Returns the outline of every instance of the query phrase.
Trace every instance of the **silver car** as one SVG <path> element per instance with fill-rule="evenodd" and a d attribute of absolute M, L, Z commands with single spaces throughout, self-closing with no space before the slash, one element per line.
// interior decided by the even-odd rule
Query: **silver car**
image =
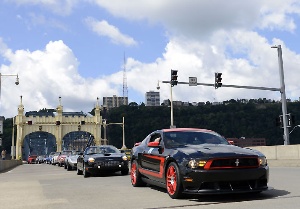
<path fill-rule="evenodd" d="M 64 168 L 68 170 L 68 171 L 72 170 L 76 170 L 77 168 L 77 159 L 79 155 L 80 151 L 72 151 L 72 153 L 65 158 Z"/>

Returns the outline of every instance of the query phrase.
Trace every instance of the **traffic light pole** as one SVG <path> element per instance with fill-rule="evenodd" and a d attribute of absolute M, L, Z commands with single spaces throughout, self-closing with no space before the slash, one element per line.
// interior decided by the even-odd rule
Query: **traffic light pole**
<path fill-rule="evenodd" d="M 172 92 L 172 88 L 174 85 L 181 84 L 187 84 L 195 86 L 199 85 L 206 86 L 212 86 L 216 89 L 220 87 L 242 88 L 245 89 L 267 90 L 272 91 L 279 91 L 281 94 L 282 109 L 284 136 L 283 134 L 284 145 L 289 145 L 289 135 L 287 113 L 287 109 L 286 98 L 285 89 L 284 76 L 283 65 L 282 54 L 281 45 L 277 45 L 279 46 L 274 46 L 271 48 L 277 48 L 278 54 L 279 71 L 280 75 L 280 84 L 281 84 L 280 88 L 259 87 L 253 86 L 249 86 L 229 85 L 225 85 L 221 83 L 222 78 L 221 77 L 222 73 L 215 73 L 215 84 L 201 83 L 192 82 L 194 83 L 186 82 L 181 82 L 177 81 L 177 70 L 171 70 L 171 81 L 162 81 L 162 83 L 170 83 L 171 89 L 171 127 L 173 127 L 173 109 Z"/>
<path fill-rule="evenodd" d="M 277 91 L 281 91 L 281 88 L 275 88 L 263 87 L 247 86 L 231 85 L 226 85 L 222 84 L 222 87 L 229 87 L 236 88 L 253 89 L 262 90 Z M 215 84 L 201 83 L 197 83 L 197 85 L 208 86 L 213 86 L 214 88 Z M 189 82 L 179 82 L 178 80 L 178 84 L 189 84 Z M 170 81 L 162 81 L 162 83 L 170 83 Z"/>
<path fill-rule="evenodd" d="M 286 96 L 285 91 L 284 74 L 283 67 L 282 52 L 281 45 L 277 45 L 279 46 L 274 46 L 271 48 L 277 48 L 278 54 L 278 60 L 280 77 L 281 91 L 282 110 L 283 116 L 283 120 L 284 136 L 283 134 L 284 141 L 284 145 L 289 145 L 289 134 L 287 118 L 287 113 Z"/>

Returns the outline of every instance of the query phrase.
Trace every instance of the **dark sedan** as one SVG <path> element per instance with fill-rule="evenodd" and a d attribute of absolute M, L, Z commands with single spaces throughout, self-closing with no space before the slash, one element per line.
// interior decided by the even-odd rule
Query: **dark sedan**
<path fill-rule="evenodd" d="M 83 174 L 85 178 L 88 177 L 92 174 L 97 174 L 105 172 L 116 172 L 121 171 L 121 175 L 126 175 L 129 173 L 128 162 L 127 156 L 123 153 L 122 153 L 115 147 L 111 145 L 102 145 L 100 146 L 93 146 L 87 147 L 82 155 L 79 156 L 77 160 L 77 174 L 79 175 Z"/>
<path fill-rule="evenodd" d="M 147 185 L 146 183 L 166 188 L 168 193 L 171 198 L 180 198 L 183 193 L 192 194 L 211 194 L 260 192 L 268 189 L 269 171 L 266 158 L 263 154 L 258 151 L 246 148 L 243 148 L 232 145 L 224 138 L 217 133 L 210 130 L 190 128 L 176 128 L 174 129 L 166 129 L 154 131 L 150 134 L 140 143 L 132 149 L 131 160 L 131 182 L 134 187 Z"/>

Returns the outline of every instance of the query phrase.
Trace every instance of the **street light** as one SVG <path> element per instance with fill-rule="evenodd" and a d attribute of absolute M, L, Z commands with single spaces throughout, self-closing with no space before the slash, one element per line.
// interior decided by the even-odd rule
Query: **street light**
<path fill-rule="evenodd" d="M 122 148 L 120 149 L 127 149 L 126 145 L 125 144 L 125 124 L 124 120 L 125 120 L 123 116 L 123 120 L 122 123 L 107 123 L 106 119 L 103 119 L 102 123 L 104 128 L 104 137 L 106 140 L 106 126 L 111 125 L 115 125 L 113 124 L 120 125 L 122 126 L 123 137 L 122 138 Z"/>
<path fill-rule="evenodd" d="M 2 83 L 1 78 L 4 76 L 16 76 L 16 79 L 15 84 L 18 85 L 19 85 L 19 79 L 18 74 L 12 74 L 4 75 L 0 73 L 0 100 L 1 98 L 1 87 Z"/>
<path fill-rule="evenodd" d="M 173 95 L 172 90 L 172 86 L 171 82 L 166 81 L 162 81 L 162 83 L 170 83 L 170 100 L 171 114 L 170 112 L 171 116 L 170 114 L 171 119 L 170 119 L 171 121 L 170 128 L 174 128 L 177 126 L 174 126 L 174 122 L 173 111 L 173 98 L 172 93 Z M 157 90 L 160 90 L 159 82 L 161 81 L 158 81 L 157 86 Z"/>
<path fill-rule="evenodd" d="M 19 79 L 18 74 L 14 74 L 16 75 L 12 74 L 4 75 L 0 73 L 0 106 L 1 104 L 1 90 L 2 82 L 1 80 L 2 76 L 16 76 L 16 78 L 15 85 L 19 85 Z M 15 149 L 14 144 L 14 134 L 13 132 L 12 141 L 12 152 L 11 150 L 12 159 L 14 159 L 14 150 L 15 152 L 14 147 Z M 13 119 L 13 129 L 14 127 L 14 117 Z M 13 130 L 14 132 L 14 129 Z"/>

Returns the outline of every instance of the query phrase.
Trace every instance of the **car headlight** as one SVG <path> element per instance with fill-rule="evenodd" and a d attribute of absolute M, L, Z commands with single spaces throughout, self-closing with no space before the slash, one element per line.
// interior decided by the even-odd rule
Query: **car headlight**
<path fill-rule="evenodd" d="M 258 158 L 259 162 L 259 165 L 262 166 L 266 166 L 267 165 L 267 161 L 266 157 L 262 156 Z"/>
<path fill-rule="evenodd" d="M 125 162 L 126 161 L 128 160 L 127 156 L 123 155 L 125 156 L 122 156 L 122 158 Z"/>
<path fill-rule="evenodd" d="M 91 157 L 88 159 L 88 162 L 92 163 L 95 162 L 95 159 Z"/>
<path fill-rule="evenodd" d="M 193 159 L 189 161 L 188 166 L 193 169 L 198 168 L 203 168 L 207 162 L 208 161 L 202 160 L 197 160 Z"/>

